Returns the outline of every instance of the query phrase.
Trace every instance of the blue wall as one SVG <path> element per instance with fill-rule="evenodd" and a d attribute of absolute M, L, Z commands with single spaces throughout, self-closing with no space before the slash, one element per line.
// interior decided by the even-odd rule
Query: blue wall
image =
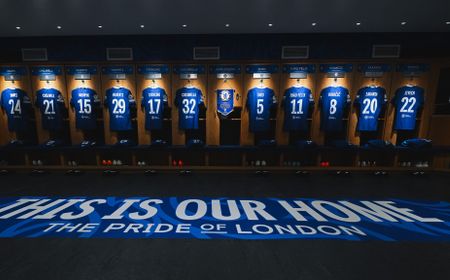
<path fill-rule="evenodd" d="M 339 59 L 354 58 L 358 59 L 371 58 L 372 44 L 401 44 L 401 58 L 425 58 L 450 56 L 450 33 L 350 33 L 336 34 L 254 34 L 232 35 L 184 35 L 120 36 L 92 36 L 56 37 L 0 38 L 0 59 L 2 63 L 8 62 L 21 62 L 21 48 L 44 47 L 48 48 L 50 61 L 100 61 L 105 60 L 105 48 L 110 47 L 133 47 L 135 61 L 152 61 L 191 60 L 193 46 L 221 46 L 221 60 L 259 60 L 280 59 L 282 45 L 310 45 L 310 59 Z"/>

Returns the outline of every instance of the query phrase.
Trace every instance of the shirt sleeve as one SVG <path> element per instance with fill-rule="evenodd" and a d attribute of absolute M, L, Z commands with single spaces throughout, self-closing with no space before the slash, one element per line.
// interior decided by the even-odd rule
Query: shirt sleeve
<path fill-rule="evenodd" d="M 249 90 L 247 94 L 246 103 L 245 101 L 245 105 L 248 109 L 250 106 L 250 100 L 252 92 L 252 90 Z"/>
<path fill-rule="evenodd" d="M 164 89 L 162 89 L 162 95 L 163 103 L 167 104 L 168 102 L 168 97 Z"/>
<path fill-rule="evenodd" d="M 141 103 L 140 101 L 141 105 L 141 108 L 145 107 L 145 96 L 146 90 L 143 90 L 142 92 L 141 99 Z"/>
<path fill-rule="evenodd" d="M 110 91 L 109 89 L 105 92 L 105 96 L 103 102 L 103 106 L 106 107 L 108 106 L 108 96 Z"/>
<path fill-rule="evenodd" d="M 277 104 L 277 100 L 275 94 L 275 93 L 272 89 L 271 91 L 271 96 L 272 102 L 272 106 L 275 106 Z"/>
<path fill-rule="evenodd" d="M 351 97 L 349 92 L 346 88 L 345 90 L 346 94 L 346 98 L 347 104 L 350 104 L 351 102 Z"/>
<path fill-rule="evenodd" d="M 61 105 L 65 104 L 64 103 L 64 99 L 61 93 L 62 92 L 57 91 L 57 102 Z"/>
<path fill-rule="evenodd" d="M 323 89 L 320 93 L 319 100 L 319 106 L 322 106 L 323 102 L 323 95 L 324 91 Z"/>
<path fill-rule="evenodd" d="M 96 107 L 100 107 L 100 103 L 101 104 L 99 96 L 98 97 L 97 91 L 96 93 L 93 89 L 92 91 L 93 95 L 93 100 L 94 104 Z"/>
<path fill-rule="evenodd" d="M 128 90 L 128 100 L 131 107 L 135 107 L 136 106 L 136 102 L 131 92 L 131 91 Z"/>
<path fill-rule="evenodd" d="M 205 107 L 206 109 L 206 103 L 205 105 L 204 97 L 201 91 L 202 90 L 198 90 L 199 98 L 199 105 L 201 105 Z"/>
<path fill-rule="evenodd" d="M 358 106 L 360 105 L 360 100 L 362 93 L 364 89 L 365 88 L 362 88 L 358 90 L 356 97 L 354 101 L 354 104 Z"/>
<path fill-rule="evenodd" d="M 2 91 L 0 94 L 0 108 L 4 108 L 3 102 L 3 98 L 2 98 L 5 91 Z"/>
<path fill-rule="evenodd" d="M 72 90 L 71 94 L 71 98 L 69 103 L 71 107 L 75 107 L 75 104 L 74 95 L 76 91 L 77 90 Z"/>
<path fill-rule="evenodd" d="M 34 102 L 35 107 L 39 108 L 40 106 L 41 101 L 40 103 L 41 90 L 39 90 L 36 92 L 36 96 Z"/>
<path fill-rule="evenodd" d="M 180 98 L 180 92 L 181 90 L 180 89 L 176 91 L 175 96 L 174 105 L 178 107 L 179 106 Z"/>
<path fill-rule="evenodd" d="M 383 105 L 387 103 L 388 101 L 386 90 L 383 88 L 381 93 L 382 95 L 382 99 Z"/>
<path fill-rule="evenodd" d="M 285 101 L 286 103 L 286 96 L 288 95 L 288 91 L 290 90 L 286 90 L 282 98 L 281 105 L 282 108 L 286 106 Z"/>
<path fill-rule="evenodd" d="M 314 105 L 315 103 L 315 101 L 312 93 L 311 90 L 308 90 L 309 97 L 309 101 L 310 105 Z"/>

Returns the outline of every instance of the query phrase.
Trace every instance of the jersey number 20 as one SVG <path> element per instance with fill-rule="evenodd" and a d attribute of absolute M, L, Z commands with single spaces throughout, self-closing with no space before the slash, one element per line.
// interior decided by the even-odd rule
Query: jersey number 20
<path fill-rule="evenodd" d="M 377 99 L 371 99 L 367 98 L 363 100 L 364 107 L 362 113 L 363 114 L 367 114 L 372 113 L 373 115 L 376 111 L 377 107 Z"/>

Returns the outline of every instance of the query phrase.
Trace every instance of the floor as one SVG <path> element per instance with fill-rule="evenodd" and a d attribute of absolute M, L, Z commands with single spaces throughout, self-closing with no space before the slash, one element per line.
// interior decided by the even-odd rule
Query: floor
<path fill-rule="evenodd" d="M 361 242 L 320 240 L 271 240 L 255 241 L 233 240 L 157 239 L 93 239 L 40 238 L 36 239 L 0 239 L 0 279 L 77 279 L 153 279 L 259 279 L 414 279 L 446 279 L 450 274 L 450 243 L 412 242 L 392 242 L 370 241 Z M 61 174 L 51 174 L 36 176 L 21 174 L 11 174 L 0 177 L 0 197 L 33 196 L 151 196 L 159 197 L 178 196 L 278 197 L 343 198 L 366 199 L 391 198 L 450 201 L 450 175 L 434 174 L 422 177 L 414 177 L 406 174 L 390 175 L 384 178 L 361 174 L 342 178 L 334 175 L 315 174 L 305 177 L 290 175 L 278 175 L 258 176 L 251 174 L 219 174 L 193 174 L 189 176 L 180 176 L 172 174 L 158 174 L 150 177 L 140 174 L 124 174 L 108 177 L 98 174 L 86 174 L 74 177 Z"/>

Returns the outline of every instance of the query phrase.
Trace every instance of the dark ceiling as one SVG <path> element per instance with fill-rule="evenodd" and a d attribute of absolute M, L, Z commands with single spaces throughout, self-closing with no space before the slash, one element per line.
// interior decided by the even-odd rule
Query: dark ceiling
<path fill-rule="evenodd" d="M 21 36 L 87 35 L 154 34 L 265 33 L 365 32 L 441 32 L 450 31 L 450 0 L 329 0 L 173 0 L 0 0 L 0 37 Z"/>

